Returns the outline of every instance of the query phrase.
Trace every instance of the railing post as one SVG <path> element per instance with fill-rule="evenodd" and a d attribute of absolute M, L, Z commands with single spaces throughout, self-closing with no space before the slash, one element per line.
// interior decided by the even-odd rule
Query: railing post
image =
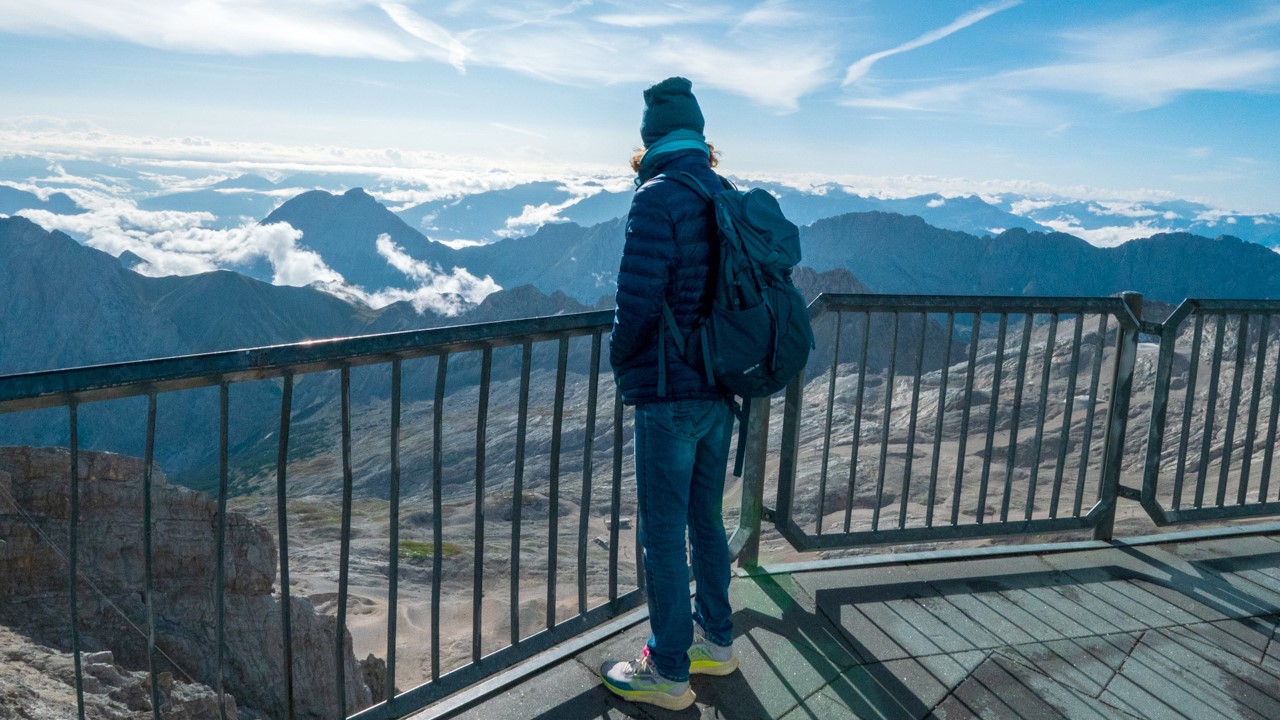
<path fill-rule="evenodd" d="M 1100 485 L 1100 500 L 1105 512 L 1094 529 L 1094 539 L 1108 541 L 1112 539 L 1119 492 L 1121 466 L 1124 449 L 1125 435 L 1133 384 L 1133 375 L 1141 323 L 1143 296 L 1135 292 L 1122 292 L 1121 297 L 1127 309 L 1129 317 L 1118 317 L 1117 357 L 1111 387 L 1111 400 L 1109 404 Z"/>
<path fill-rule="evenodd" d="M 768 433 L 771 403 L 768 397 L 751 399 L 747 432 L 741 491 L 741 502 L 738 526 L 730 540 L 730 554 L 738 558 L 738 566 L 747 570 L 758 566 L 759 544 L 763 506 L 763 490 L 768 444 Z"/>

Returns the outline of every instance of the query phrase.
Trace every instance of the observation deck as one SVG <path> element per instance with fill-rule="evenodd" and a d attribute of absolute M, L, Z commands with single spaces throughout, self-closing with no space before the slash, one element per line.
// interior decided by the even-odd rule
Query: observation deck
<path fill-rule="evenodd" d="M 737 569 L 731 590 L 741 671 L 725 678 L 695 677 L 696 709 L 674 714 L 614 698 L 600 687 L 593 670 L 606 658 L 632 659 L 645 639 L 643 565 L 637 562 L 631 422 L 614 389 L 605 354 L 611 311 L 385 334 L 0 377 L 1 444 L 50 447 L 44 478 L 61 488 L 59 502 L 24 502 L 21 477 L 0 473 L 0 527 L 33 528 L 24 541 L 47 548 L 64 572 L 21 601 L 64 614 L 78 717 L 87 717 L 82 656 L 105 645 L 149 676 L 149 714 L 159 720 L 168 692 L 162 677 L 180 675 L 265 717 L 404 718 L 922 718 L 927 717 L 1280 718 L 1280 650 L 1273 641 L 1280 608 L 1280 481 L 1272 483 L 1280 405 L 1280 301 L 1186 300 L 1165 318 L 1144 317 L 1141 295 L 1101 298 L 821 295 L 808 308 L 817 341 L 808 369 L 779 396 L 752 401 L 743 475 L 726 486 L 725 513 Z M 196 579 L 175 590 L 163 542 L 172 527 L 164 472 L 201 491 L 206 527 L 183 547 L 206 549 Z M 112 480 L 135 488 L 137 503 L 103 519 L 96 473 L 103 452 L 136 455 L 135 468 Z M 271 614 L 248 644 L 226 609 L 244 606 L 249 585 Z M 0 571 L 18 573 L 12 542 L 0 550 Z M 103 576 L 128 549 L 142 565 Z M 173 614 L 178 605 L 202 621 L 188 629 Z M 246 682 L 245 667 L 272 672 L 264 682 Z M 248 580 L 251 557 L 273 558 Z"/>
<path fill-rule="evenodd" d="M 675 712 L 619 700 L 601 686 L 594 670 L 606 659 L 631 658 L 648 637 L 642 620 L 500 690 L 477 689 L 414 718 L 453 717 L 477 720 L 668 718 L 824 720 L 851 718 L 1280 718 L 1280 543 L 1275 524 L 1225 534 L 1181 533 L 1104 543 L 1088 541 L 1024 547 L 893 555 L 859 563 L 814 563 L 738 572 L 731 586 L 740 671 L 727 677 L 694 676 L 695 709 Z"/>

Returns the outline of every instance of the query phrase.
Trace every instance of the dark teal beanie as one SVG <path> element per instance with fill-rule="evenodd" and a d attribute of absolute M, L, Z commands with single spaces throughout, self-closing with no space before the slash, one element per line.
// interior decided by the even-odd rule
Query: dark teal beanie
<path fill-rule="evenodd" d="M 682 77 L 670 77 L 644 90 L 645 108 L 640 129 L 642 140 L 646 147 L 657 141 L 670 132 L 681 129 L 692 130 L 700 134 L 704 131 L 704 118 L 697 101 L 691 91 L 691 81 Z"/>

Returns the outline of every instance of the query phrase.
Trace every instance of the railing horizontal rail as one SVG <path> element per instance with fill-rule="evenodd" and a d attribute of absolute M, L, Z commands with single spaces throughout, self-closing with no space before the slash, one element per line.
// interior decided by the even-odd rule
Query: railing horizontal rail
<path fill-rule="evenodd" d="M 85 402 L 203 387 L 224 382 L 238 382 L 280 377 L 287 372 L 299 374 L 386 362 L 393 358 L 404 359 L 545 340 L 586 334 L 609 327 L 613 316 L 611 310 L 524 319 L 307 342 L 11 375 L 0 377 L 0 413 L 64 405 L 70 396 Z"/>
<path fill-rule="evenodd" d="M 862 294 L 824 294 L 818 296 L 810 306 L 810 316 L 815 319 L 828 311 L 891 311 L 899 313 L 940 313 L 951 312 L 966 314 L 1004 309 L 1009 311 L 1042 313 L 1057 312 L 1131 314 L 1120 298 L 1068 297 L 1041 296 L 1037 297 L 924 295 Z"/>

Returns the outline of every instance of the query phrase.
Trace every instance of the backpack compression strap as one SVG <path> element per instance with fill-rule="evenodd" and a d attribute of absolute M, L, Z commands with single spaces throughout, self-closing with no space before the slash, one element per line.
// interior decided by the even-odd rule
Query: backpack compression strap
<path fill-rule="evenodd" d="M 662 325 L 668 328 L 681 357 L 687 357 L 687 340 L 679 333 L 679 328 L 669 304 L 664 299 Z M 705 375 L 708 385 L 716 385 L 713 372 L 709 339 L 705 324 L 701 324 L 696 331 L 700 334 L 700 342 Z M 660 329 L 659 338 L 658 397 L 666 397 L 666 367 L 665 344 L 667 332 Z"/>

